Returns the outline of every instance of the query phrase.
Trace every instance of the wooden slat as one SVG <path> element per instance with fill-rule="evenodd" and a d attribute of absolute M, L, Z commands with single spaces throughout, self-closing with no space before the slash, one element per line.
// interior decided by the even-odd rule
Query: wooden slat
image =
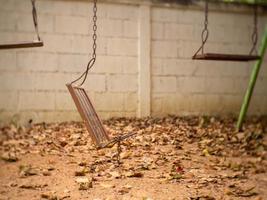
<path fill-rule="evenodd" d="M 7 49 L 22 48 L 27 48 L 40 47 L 44 46 L 43 41 L 32 41 L 30 42 L 13 43 L 5 44 L 0 44 L 0 49 Z"/>
<path fill-rule="evenodd" d="M 249 55 L 227 54 L 208 53 L 207 53 L 204 54 L 196 55 L 192 57 L 192 59 L 205 60 L 209 60 L 226 61 L 251 61 L 260 59 L 260 56 L 254 55 Z"/>

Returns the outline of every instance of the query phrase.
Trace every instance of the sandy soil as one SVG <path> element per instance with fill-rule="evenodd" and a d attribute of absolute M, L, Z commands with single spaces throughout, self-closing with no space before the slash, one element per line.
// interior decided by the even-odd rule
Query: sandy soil
<path fill-rule="evenodd" d="M 0 136 L 0 150 L 2 157 L 0 161 L 0 199 L 24 200 L 47 199 L 53 200 L 64 199 L 83 199 L 114 200 L 119 199 L 158 200 L 190 199 L 194 200 L 201 199 L 267 199 L 267 127 L 266 118 L 254 118 L 247 122 L 244 132 L 238 133 L 234 132 L 234 120 L 230 118 L 223 118 L 193 117 L 181 118 L 175 116 L 158 119 L 153 118 L 139 119 L 112 119 L 105 122 L 106 129 L 114 136 L 119 133 L 126 132 L 138 132 L 136 136 L 124 142 L 122 146 L 121 165 L 117 165 L 116 155 L 117 151 L 116 147 L 99 150 L 95 149 L 82 123 L 41 124 L 29 125 L 25 127 L 17 127 L 12 125 L 1 128 Z"/>

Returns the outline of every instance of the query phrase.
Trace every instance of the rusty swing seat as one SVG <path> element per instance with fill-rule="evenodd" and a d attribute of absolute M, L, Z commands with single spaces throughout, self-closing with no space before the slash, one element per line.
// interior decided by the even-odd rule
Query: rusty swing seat
<path fill-rule="evenodd" d="M 209 34 L 208 25 L 208 10 L 209 12 L 208 4 L 208 0 L 206 0 L 205 3 L 205 17 L 204 28 L 201 35 L 202 39 L 202 44 L 200 47 L 192 57 L 193 60 L 204 60 L 223 61 L 242 61 L 240 62 L 252 61 L 257 60 L 261 58 L 259 55 L 254 55 L 251 53 L 256 52 L 256 46 L 258 38 L 257 25 L 258 12 L 257 11 L 257 6 L 254 7 L 254 31 L 252 35 L 252 39 L 253 45 L 251 49 L 249 54 L 232 54 L 212 53 L 205 53 L 204 51 L 204 47 L 208 39 Z"/>
<path fill-rule="evenodd" d="M 71 84 L 66 84 L 67 87 L 74 101 L 78 111 L 80 114 L 83 120 L 92 140 L 98 149 L 108 147 L 110 147 L 116 144 L 116 143 L 120 144 L 120 142 L 136 134 L 137 133 L 130 133 L 118 136 L 114 138 L 110 138 L 100 119 L 93 106 L 84 88 L 80 87 L 74 86 Z"/>
<path fill-rule="evenodd" d="M 202 54 L 195 55 L 191 58 L 197 60 L 209 60 L 226 61 L 251 61 L 260 59 L 260 56 L 256 55 L 250 55 L 232 54 L 228 54 L 210 53 L 204 53 Z"/>
<path fill-rule="evenodd" d="M 44 45 L 43 41 L 39 40 L 41 41 L 37 40 L 39 41 L 24 42 L 16 43 L 0 44 L 0 49 L 8 49 L 21 48 L 25 48 L 40 47 L 44 46 Z"/>
<path fill-rule="evenodd" d="M 0 44 L 0 50 L 12 49 L 21 48 L 27 48 L 40 47 L 44 46 L 44 44 L 40 37 L 38 29 L 37 10 L 36 12 L 35 0 L 31 0 L 32 6 L 32 15 L 35 31 L 37 38 L 37 40 L 30 41 L 26 41 L 13 43 Z"/>

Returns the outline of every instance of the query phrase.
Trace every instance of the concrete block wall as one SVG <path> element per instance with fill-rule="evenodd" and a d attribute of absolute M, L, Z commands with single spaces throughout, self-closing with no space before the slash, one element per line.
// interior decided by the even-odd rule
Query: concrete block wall
<path fill-rule="evenodd" d="M 92 2 L 78 1 L 45 0 L 37 1 L 38 15 L 41 36 L 44 41 L 45 46 L 41 48 L 29 49 L 7 50 L 0 52 L 0 121 L 26 122 L 30 119 L 37 121 L 52 121 L 81 120 L 65 85 L 67 83 L 78 77 L 85 69 L 92 53 Z M 98 30 L 97 53 L 97 61 L 84 86 L 87 90 L 100 116 L 104 118 L 115 116 L 136 116 L 137 106 L 137 73 L 138 15 L 138 7 L 119 4 L 112 4 L 100 3 L 98 9 Z M 24 0 L 0 0 L 0 11 L 1 15 L 0 36 L 1 41 L 30 40 L 34 38 L 30 1 Z"/>
<path fill-rule="evenodd" d="M 87 90 L 98 112 L 103 119 L 115 116 L 162 116 L 168 114 L 226 114 L 238 112 L 247 85 L 252 63 L 206 62 L 194 61 L 190 59 L 194 52 L 200 46 L 200 37 L 203 21 L 202 6 L 177 6 L 171 7 L 139 1 L 126 1 L 122 3 L 115 1 L 101 1 L 98 6 L 98 32 L 97 61 L 90 73 L 84 86 Z M 22 49 L 0 51 L 0 123 L 13 121 L 24 123 L 31 119 L 37 122 L 80 120 L 71 98 L 64 85 L 80 75 L 85 68 L 92 52 L 92 1 L 40 0 L 37 3 L 40 33 L 46 45 L 42 48 Z M 228 13 L 216 11 L 211 12 L 210 28 L 211 34 L 207 48 L 219 52 L 246 53 L 250 47 L 251 22 L 252 18 L 246 9 L 236 7 L 235 12 L 228 11 Z M 32 40 L 34 36 L 31 14 L 31 6 L 29 0 L 0 0 L 0 42 L 9 41 Z M 250 109 L 250 114 L 267 114 L 267 67 L 265 58 L 265 63 L 262 68 Z M 262 15 L 259 20 L 259 31 L 261 32 L 267 17 Z"/>
<path fill-rule="evenodd" d="M 187 8 L 174 9 L 158 7 L 152 9 L 152 54 L 152 63 L 151 67 L 152 75 L 152 115 L 181 114 L 181 115 L 198 114 L 218 115 L 219 114 L 238 114 L 248 84 L 253 62 L 246 63 L 236 62 L 193 61 L 190 59 L 201 45 L 201 34 L 203 27 L 204 13 L 200 10 L 190 10 Z M 251 45 L 251 36 L 253 25 L 253 18 L 250 12 L 243 13 L 221 12 L 212 10 L 209 14 L 209 26 L 210 36 L 205 48 L 206 51 L 222 53 L 246 54 L 250 51 Z M 267 61 L 265 57 L 249 110 L 249 114 L 267 114 Z M 263 32 L 264 25 L 267 25 L 267 16 L 262 16 L 259 20 L 259 33 Z"/>

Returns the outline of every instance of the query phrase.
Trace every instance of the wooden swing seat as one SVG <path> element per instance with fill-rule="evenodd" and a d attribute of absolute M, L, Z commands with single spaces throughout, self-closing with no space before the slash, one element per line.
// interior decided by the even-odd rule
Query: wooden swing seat
<path fill-rule="evenodd" d="M 44 46 L 43 41 L 39 41 L 40 40 L 36 41 L 26 42 L 16 43 L 0 44 L 0 49 L 8 49 L 21 48 L 25 48 L 40 47 Z"/>
<path fill-rule="evenodd" d="M 227 54 L 209 53 L 202 53 L 204 54 L 195 55 L 191 58 L 193 59 L 200 60 L 209 60 L 226 61 L 251 61 L 260 59 L 260 56 L 256 55 L 249 55 Z"/>
<path fill-rule="evenodd" d="M 97 147 L 98 148 L 103 148 L 111 146 L 119 142 L 136 134 L 137 133 L 131 133 L 119 136 L 114 138 L 110 138 L 100 119 L 95 110 L 84 88 L 80 87 L 74 86 L 71 84 L 66 84 L 67 87 L 74 101 L 78 111 L 80 114 L 85 123 L 85 125 L 94 143 Z"/>

